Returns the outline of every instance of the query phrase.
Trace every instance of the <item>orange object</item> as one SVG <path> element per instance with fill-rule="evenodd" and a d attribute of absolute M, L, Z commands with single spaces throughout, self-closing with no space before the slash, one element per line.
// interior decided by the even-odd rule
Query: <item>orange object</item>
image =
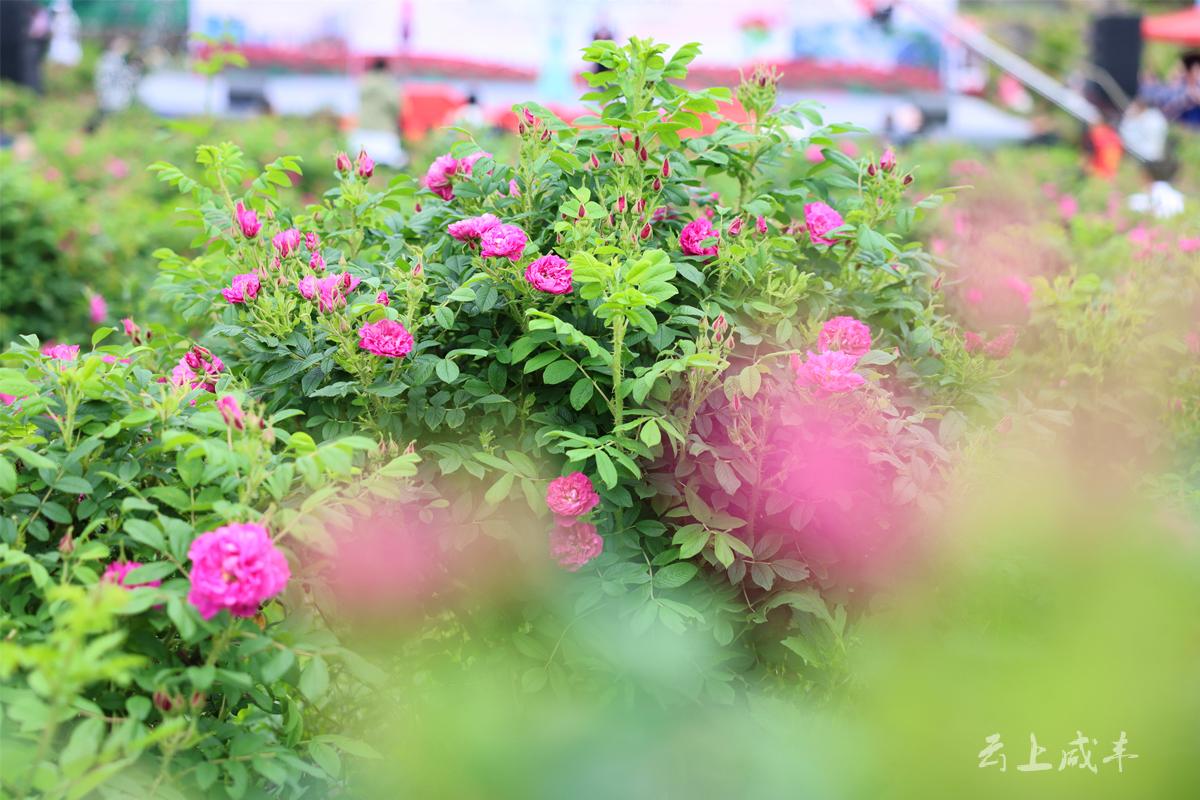
<path fill-rule="evenodd" d="M 1114 178 L 1120 163 L 1123 150 L 1119 134 L 1110 126 L 1105 124 L 1098 124 L 1091 127 L 1088 132 L 1091 153 L 1088 164 L 1090 170 L 1096 175 L 1105 179 Z"/>

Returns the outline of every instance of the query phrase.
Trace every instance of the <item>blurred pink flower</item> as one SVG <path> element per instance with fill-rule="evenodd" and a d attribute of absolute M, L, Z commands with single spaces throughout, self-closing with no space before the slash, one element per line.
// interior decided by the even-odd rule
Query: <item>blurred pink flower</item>
<path fill-rule="evenodd" d="M 844 352 L 830 351 L 815 353 L 809 351 L 805 361 L 795 367 L 797 385 L 809 387 L 828 393 L 841 393 L 851 391 L 865 383 L 865 378 L 853 371 L 859 358 Z"/>
<path fill-rule="evenodd" d="M 1200 236 L 1194 237 L 1190 237 L 1180 236 L 1178 240 L 1178 248 L 1180 252 L 1187 253 L 1200 251 Z"/>
<path fill-rule="evenodd" d="M 560 295 L 569 293 L 572 289 L 572 271 L 565 259 L 553 254 L 548 254 L 537 259 L 530 263 L 526 269 L 525 278 L 533 287 L 544 293 Z"/>
<path fill-rule="evenodd" d="M 99 294 L 93 293 L 89 295 L 89 319 L 94 324 L 100 324 L 108 317 L 108 307 L 105 298 Z"/>
<path fill-rule="evenodd" d="M 827 237 L 827 233 L 842 225 L 844 221 L 840 214 L 827 204 L 818 201 L 804 205 L 804 211 L 805 223 L 813 244 L 832 246 L 836 243 L 835 239 Z"/>
<path fill-rule="evenodd" d="M 768 230 L 768 226 L 765 216 L 759 215 L 756 220 L 756 230 L 759 235 L 765 235 Z"/>
<path fill-rule="evenodd" d="M 381 290 L 376 297 L 376 303 L 386 306 L 390 306 L 390 300 L 388 295 L 386 291 Z"/>
<path fill-rule="evenodd" d="M 130 170 L 127 162 L 120 158 L 114 156 L 109 159 L 107 163 L 106 168 L 110 176 L 118 181 L 128 176 Z"/>
<path fill-rule="evenodd" d="M 819 334 L 818 345 L 821 351 L 838 351 L 859 358 L 871 350 L 872 338 L 869 326 L 854 318 L 847 316 L 839 316 L 831 319 L 824 324 Z"/>
<path fill-rule="evenodd" d="M 0 393 L 0 404 L 3 404 L 5 406 L 12 406 L 18 398 L 14 395 L 4 393 Z"/>
<path fill-rule="evenodd" d="M 1005 286 L 1010 290 L 1019 296 L 1022 303 L 1027 306 L 1031 303 L 1033 296 L 1033 289 L 1031 285 L 1021 277 L 1017 275 L 1010 275 L 1005 278 Z"/>
<path fill-rule="evenodd" d="M 79 350 L 79 345 L 54 344 L 43 348 L 42 353 L 51 360 L 73 361 L 78 358 Z"/>
<path fill-rule="evenodd" d="M 101 578 L 102 582 L 116 585 L 126 589 L 131 590 L 142 587 L 161 587 L 161 580 L 153 580 L 135 584 L 126 584 L 126 577 L 132 571 L 144 565 L 140 562 L 134 561 L 115 561 L 108 564 Z"/>
<path fill-rule="evenodd" d="M 856 143 L 850 139 L 843 139 L 839 141 L 839 150 L 847 156 L 851 158 L 856 158 L 859 154 L 859 149 Z"/>
<path fill-rule="evenodd" d="M 326 262 L 322 255 L 319 251 L 312 251 L 309 261 L 309 267 L 315 272 L 323 272 L 326 268 Z"/>
<path fill-rule="evenodd" d="M 815 144 L 810 144 L 805 151 L 805 156 L 808 162 L 813 163 L 819 163 L 825 160 L 821 147 Z"/>
<path fill-rule="evenodd" d="M 546 498 L 547 506 L 556 516 L 570 518 L 584 516 L 599 504 L 600 498 L 596 492 L 590 479 L 583 472 L 575 472 L 552 480 L 547 487 Z"/>
<path fill-rule="evenodd" d="M 402 324 L 393 320 L 384 319 L 363 325 L 359 332 L 359 347 L 375 355 L 388 358 L 400 358 L 410 353 L 414 345 L 413 337 Z"/>
<path fill-rule="evenodd" d="M 301 295 L 307 299 L 312 299 L 316 296 L 318 289 L 318 281 L 316 277 L 312 275 L 308 275 L 298 280 L 298 288 Z"/>
<path fill-rule="evenodd" d="M 519 197 L 521 194 L 518 183 L 515 179 L 510 179 L 508 186 L 508 197 Z"/>
<path fill-rule="evenodd" d="M 549 547 L 551 556 L 556 559 L 560 567 L 570 572 L 575 572 L 602 553 L 604 544 L 603 539 L 597 532 L 595 525 L 579 520 L 574 520 L 566 524 L 556 524 L 550 535 Z"/>
<path fill-rule="evenodd" d="M 682 252 L 687 255 L 700 256 L 716 256 L 719 251 L 719 243 L 714 241 L 712 244 L 705 246 L 705 241 L 718 239 L 720 234 L 713 226 L 708 218 L 699 218 L 688 223 L 681 231 L 679 241 Z"/>
<path fill-rule="evenodd" d="M 235 617 L 254 617 L 263 601 L 281 592 L 290 578 L 290 569 L 285 557 L 276 547 L 263 527 L 254 523 L 233 523 L 202 534 L 193 541 L 187 554 L 192 563 L 188 601 L 197 608 L 202 618 L 208 620 L 226 609 Z"/>
<path fill-rule="evenodd" d="M 216 406 L 227 426 L 231 426 L 239 430 L 244 430 L 244 415 L 237 398 L 232 395 L 225 395 L 217 400 Z"/>
<path fill-rule="evenodd" d="M 527 237 L 525 233 L 519 226 L 508 224 L 496 224 L 481 233 L 481 255 L 485 257 L 507 258 L 516 262 L 522 255 L 527 243 Z"/>
<path fill-rule="evenodd" d="M 1069 221 L 1077 215 L 1079 210 L 1079 204 L 1075 197 L 1071 195 L 1062 195 L 1058 200 L 1058 206 L 1059 212 L 1063 219 Z"/>
<path fill-rule="evenodd" d="M 886 172 L 892 171 L 897 166 L 897 158 L 895 152 L 890 148 L 886 148 L 880 158 L 879 167 Z"/>
<path fill-rule="evenodd" d="M 476 162 L 485 157 L 492 158 L 492 153 L 484 151 L 477 151 L 466 156 L 457 163 L 458 171 L 462 174 L 468 176 L 472 175 L 473 168 Z"/>
<path fill-rule="evenodd" d="M 320 245 L 320 238 L 318 234 L 312 231 L 305 233 L 304 240 L 306 248 L 311 252 L 316 252 Z"/>

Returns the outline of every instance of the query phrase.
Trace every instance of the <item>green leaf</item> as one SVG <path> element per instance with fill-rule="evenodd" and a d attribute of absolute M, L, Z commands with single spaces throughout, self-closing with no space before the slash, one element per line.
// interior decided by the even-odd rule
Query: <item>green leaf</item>
<path fill-rule="evenodd" d="M 639 434 L 640 440 L 648 447 L 653 448 L 658 446 L 661 442 L 661 431 L 654 419 L 649 419 L 642 427 Z"/>
<path fill-rule="evenodd" d="M 454 361 L 449 359 L 438 360 L 435 370 L 436 375 L 445 383 L 452 383 L 460 374 L 460 369 Z"/>
<path fill-rule="evenodd" d="M 509 472 L 501 476 L 488 490 L 485 495 L 485 501 L 491 505 L 496 505 L 509 496 L 511 492 L 513 483 L 515 479 L 515 473 Z"/>
<path fill-rule="evenodd" d="M 263 667 L 261 673 L 264 683 L 270 684 L 279 680 L 290 668 L 296 660 L 295 655 L 290 649 L 285 648 L 277 650 Z"/>
<path fill-rule="evenodd" d="M 164 550 L 166 542 L 163 534 L 157 526 L 148 521 L 135 518 L 130 518 L 125 521 L 123 529 L 132 539 L 160 551 Z"/>
<path fill-rule="evenodd" d="M 578 367 L 572 362 L 564 359 L 556 361 L 545 368 L 543 375 L 543 381 L 548 385 L 555 385 L 563 382 L 576 373 Z"/>
<path fill-rule="evenodd" d="M 678 562 L 662 568 L 655 573 L 653 582 L 655 587 L 661 589 L 670 589 L 682 586 L 691 580 L 698 573 L 698 567 L 694 564 L 687 562 Z"/>
<path fill-rule="evenodd" d="M 14 466 L 6 459 L 0 455 L 0 490 L 7 494 L 11 494 L 15 493 L 17 484 L 17 475 Z"/>
<path fill-rule="evenodd" d="M 126 576 L 124 583 L 126 586 L 145 583 L 167 577 L 176 571 L 176 566 L 168 562 L 159 562 L 149 563 L 130 571 Z"/>
<path fill-rule="evenodd" d="M 607 487 L 611 489 L 616 487 L 618 480 L 617 472 L 612 460 L 608 454 L 602 450 L 596 450 L 594 454 L 594 458 L 599 475 Z"/>
<path fill-rule="evenodd" d="M 341 775 L 341 759 L 333 748 L 321 742 L 311 742 L 308 746 L 309 754 L 319 767 L 331 777 L 335 779 Z"/>
<path fill-rule="evenodd" d="M 576 381 L 571 390 L 569 398 L 570 405 L 577 411 L 582 409 L 591 399 L 594 393 L 594 387 L 590 378 L 586 377 L 582 377 Z"/>
<path fill-rule="evenodd" d="M 528 693 L 533 693 L 539 691 L 545 684 L 547 680 L 547 670 L 542 667 L 534 667 L 523 673 L 521 681 L 523 690 Z"/>
<path fill-rule="evenodd" d="M 167 614 L 184 640 L 190 640 L 196 631 L 196 624 L 193 610 L 177 596 L 170 598 L 167 604 Z M 131 574 L 140 570 L 134 570 Z"/>
<path fill-rule="evenodd" d="M 329 676 L 327 664 L 321 656 L 313 656 L 301 672 L 298 689 L 311 701 L 319 700 L 327 691 L 329 684 Z"/>
<path fill-rule="evenodd" d="M 91 337 L 91 344 L 93 348 L 115 331 L 115 329 L 111 327 L 98 327 L 93 333 Z"/>

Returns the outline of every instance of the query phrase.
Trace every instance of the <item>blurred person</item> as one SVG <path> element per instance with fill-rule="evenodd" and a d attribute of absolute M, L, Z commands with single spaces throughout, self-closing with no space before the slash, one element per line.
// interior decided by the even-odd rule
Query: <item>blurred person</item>
<path fill-rule="evenodd" d="M 96 111 L 85 126 L 85 132 L 93 133 L 108 115 L 127 109 L 133 101 L 138 79 L 137 73 L 128 58 L 129 42 L 124 36 L 116 35 L 110 40 L 109 45 L 97 61 L 95 71 L 94 84 L 98 106 Z"/>
<path fill-rule="evenodd" d="M 398 88 L 390 72 L 387 59 L 380 57 L 373 59 L 359 81 L 358 127 L 351 133 L 350 144 L 352 150 L 366 149 L 375 161 L 396 168 L 403 166 L 407 161 L 399 134 L 401 112 Z"/>
<path fill-rule="evenodd" d="M 465 104 L 456 109 L 451 116 L 451 125 L 473 129 L 480 129 L 487 126 L 487 119 L 479 102 L 477 94 L 473 91 L 468 94 Z"/>
<path fill-rule="evenodd" d="M 65 66 L 73 67 L 79 64 L 82 58 L 82 47 L 80 41 L 80 21 L 73 9 L 69 0 L 56 0 L 51 10 L 52 16 L 49 22 L 49 42 L 47 56 L 51 62 Z"/>
<path fill-rule="evenodd" d="M 1117 130 L 1123 143 L 1135 150 L 1148 161 L 1159 161 L 1166 157 L 1168 134 L 1168 122 L 1166 116 L 1157 108 L 1149 104 L 1143 95 L 1139 95 L 1127 106 Z"/>
<path fill-rule="evenodd" d="M 1171 185 L 1178 166 L 1175 159 L 1167 155 L 1162 159 L 1145 164 L 1145 171 L 1149 184 L 1147 190 L 1130 196 L 1128 204 L 1132 211 L 1151 214 L 1157 219 L 1168 219 L 1183 213 L 1186 205 L 1185 196 Z"/>
<path fill-rule="evenodd" d="M 1165 83 L 1150 83 L 1141 90 L 1148 104 L 1158 107 L 1168 119 L 1193 127 L 1200 127 L 1200 51 L 1192 51 L 1182 55 L 1179 65 L 1179 70 L 1175 78 Z"/>

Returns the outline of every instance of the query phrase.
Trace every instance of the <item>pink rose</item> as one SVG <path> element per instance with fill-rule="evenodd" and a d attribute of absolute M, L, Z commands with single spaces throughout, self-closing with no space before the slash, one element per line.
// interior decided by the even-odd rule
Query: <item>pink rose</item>
<path fill-rule="evenodd" d="M 423 179 L 423 183 L 429 190 L 448 201 L 453 198 L 452 179 L 458 168 L 458 160 L 448 154 L 444 154 L 433 161 Z"/>
<path fill-rule="evenodd" d="M 559 295 L 570 293 L 572 289 L 572 271 L 565 259 L 553 254 L 548 254 L 537 259 L 528 266 L 525 272 L 525 278 L 533 287 L 542 292 Z"/>
<path fill-rule="evenodd" d="M 382 305 L 386 306 L 390 306 L 390 300 L 388 295 L 386 291 L 381 290 L 377 295 L 376 299 L 376 303 Z"/>
<path fill-rule="evenodd" d="M 108 309 L 106 301 L 104 297 L 98 294 L 91 294 L 89 297 L 89 319 L 94 324 L 100 324 L 108 317 Z"/>
<path fill-rule="evenodd" d="M 282 231 L 274 236 L 272 242 L 274 247 L 278 252 L 281 258 L 285 258 L 290 254 L 298 249 L 301 238 L 300 232 L 293 228 Z"/>
<path fill-rule="evenodd" d="M 473 168 L 476 162 L 485 157 L 492 158 L 492 153 L 484 151 L 477 151 L 466 156 L 458 162 L 457 168 L 460 173 L 467 176 L 472 175 Z"/>
<path fill-rule="evenodd" d="M 242 304 L 257 298 L 260 288 L 260 280 L 256 273 L 247 273 L 234 276 L 231 286 L 221 290 L 223 296 L 230 304 Z"/>
<path fill-rule="evenodd" d="M 298 288 L 301 295 L 307 299 L 312 299 L 316 296 L 318 288 L 318 281 L 316 277 L 311 275 L 307 275 L 298 281 Z"/>
<path fill-rule="evenodd" d="M 763 215 L 758 215 L 756 222 L 756 230 L 759 235 L 765 235 L 768 230 L 767 220 Z"/>
<path fill-rule="evenodd" d="M 518 183 L 515 179 L 510 179 L 508 186 L 508 197 L 519 197 L 521 194 Z"/>
<path fill-rule="evenodd" d="M 72 361 L 77 360 L 80 349 L 78 345 L 73 345 L 55 344 L 43 348 L 42 353 L 51 360 Z"/>
<path fill-rule="evenodd" d="M 235 207 L 235 219 L 243 235 L 247 239 L 253 239 L 261 229 L 261 224 L 255 211 L 246 208 L 242 202 L 238 201 Z"/>
<path fill-rule="evenodd" d="M 822 202 L 814 202 L 805 205 L 804 209 L 805 223 L 813 244 L 830 246 L 836 243 L 836 239 L 825 237 L 827 233 L 843 225 L 844 221 L 840 214 L 830 206 Z"/>
<path fill-rule="evenodd" d="M 290 578 L 290 568 L 284 555 L 277 549 L 264 528 L 256 523 L 233 523 L 200 535 L 191 544 L 188 555 L 192 563 L 188 601 L 197 608 L 202 618 L 210 619 L 225 610 L 238 617 L 254 617 L 263 601 L 281 592 Z"/>
<path fill-rule="evenodd" d="M 172 372 L 171 381 L 176 386 L 188 386 L 192 388 L 203 388 L 208 391 L 215 391 L 215 384 L 219 375 L 225 368 L 220 358 L 201 346 L 196 345 L 183 356 Z"/>
<path fill-rule="evenodd" d="M 549 483 L 546 494 L 546 504 L 556 516 L 572 518 L 587 514 L 600 503 L 600 498 L 594 489 L 591 480 L 584 474 L 579 471 L 557 478 Z"/>
<path fill-rule="evenodd" d="M 352 169 L 352 163 L 348 155 L 344 152 L 339 152 L 336 157 L 335 162 L 335 166 L 336 170 L 343 173 L 348 172 Z"/>
<path fill-rule="evenodd" d="M 309 267 L 315 272 L 323 272 L 326 268 L 326 262 L 322 255 L 319 251 L 312 251 L 309 261 Z"/>
<path fill-rule="evenodd" d="M 1063 195 L 1058 200 L 1058 206 L 1060 214 L 1064 220 L 1069 221 L 1078 214 L 1079 208 L 1078 202 L 1074 196 L 1070 195 Z"/>
<path fill-rule="evenodd" d="M 603 550 L 603 538 L 598 535 L 595 525 L 583 521 L 573 520 L 567 524 L 556 524 L 550 535 L 549 547 L 551 555 L 561 567 L 570 572 L 575 572 L 588 562 L 599 556 Z"/>
<path fill-rule="evenodd" d="M 161 587 L 161 580 L 155 580 L 134 584 L 126 584 L 126 577 L 132 571 L 144 565 L 140 562 L 134 561 L 121 562 L 115 561 L 108 564 L 101 578 L 101 582 L 117 585 L 127 590 L 131 590 L 142 587 Z"/>
<path fill-rule="evenodd" d="M 880 168 L 885 172 L 890 172 L 897 166 L 897 160 L 895 152 L 891 148 L 887 148 L 881 156 L 879 164 Z"/>
<path fill-rule="evenodd" d="M 373 174 L 375 163 L 368 155 L 364 148 L 361 148 L 357 160 L 357 172 L 358 176 L 364 179 L 370 178 Z"/>
<path fill-rule="evenodd" d="M 737 237 L 741 232 L 744 225 L 744 221 L 740 216 L 731 222 L 727 228 L 727 234 L 731 237 Z"/>
<path fill-rule="evenodd" d="M 1194 237 L 1190 237 L 1180 236 L 1178 240 L 1178 248 L 1180 252 L 1187 253 L 1200 251 L 1200 236 Z"/>
<path fill-rule="evenodd" d="M 807 161 L 814 164 L 823 162 L 825 159 L 821 147 L 815 144 L 811 144 L 806 148 L 805 155 Z"/>
<path fill-rule="evenodd" d="M 857 319 L 847 316 L 839 316 L 831 319 L 824 324 L 819 334 L 818 345 L 821 351 L 838 351 L 858 358 L 864 355 L 871 349 L 872 339 L 869 327 Z"/>
<path fill-rule="evenodd" d="M 0 404 L 7 406 L 11 406 L 17 401 L 17 396 L 4 393 L 0 393 Z"/>
<path fill-rule="evenodd" d="M 359 331 L 359 344 L 360 348 L 378 356 L 389 358 L 400 358 L 410 353 L 414 345 L 413 337 L 402 324 L 394 320 L 384 319 L 373 323 L 365 324 Z"/>
<path fill-rule="evenodd" d="M 468 241 L 481 238 L 483 233 L 501 223 L 497 217 L 489 212 L 479 216 L 457 221 L 448 225 L 447 230 L 452 237 L 460 241 Z"/>
<path fill-rule="evenodd" d="M 865 383 L 865 378 L 853 371 L 859 358 L 844 352 L 830 351 L 815 354 L 809 351 L 805 361 L 795 366 L 797 385 L 808 386 L 827 393 L 841 393 L 850 391 Z"/>
<path fill-rule="evenodd" d="M 1011 352 L 1015 343 L 1017 335 L 1015 329 L 1010 328 L 1003 333 L 997 336 L 983 346 L 984 355 L 990 359 L 999 360 L 1006 358 Z"/>
<path fill-rule="evenodd" d="M 1027 306 L 1031 303 L 1033 295 L 1033 289 L 1031 285 L 1018 275 L 1008 275 L 1005 280 L 1005 284 L 1008 289 L 1018 295 L 1024 305 Z"/>
<path fill-rule="evenodd" d="M 719 246 L 716 242 L 704 247 L 704 241 L 713 240 L 719 238 L 719 233 L 707 218 L 701 218 L 692 221 L 685 225 L 680 234 L 679 240 L 681 249 L 684 254 L 699 256 L 714 256 L 718 254 Z"/>
<path fill-rule="evenodd" d="M 216 401 L 216 406 L 222 416 L 226 425 L 240 430 L 244 430 L 244 415 L 237 398 L 231 395 L 224 395 Z"/>
<path fill-rule="evenodd" d="M 481 254 L 485 257 L 507 258 L 513 261 L 517 261 L 523 253 L 527 243 L 527 237 L 525 233 L 519 226 L 508 224 L 498 224 L 487 229 L 481 236 Z"/>

